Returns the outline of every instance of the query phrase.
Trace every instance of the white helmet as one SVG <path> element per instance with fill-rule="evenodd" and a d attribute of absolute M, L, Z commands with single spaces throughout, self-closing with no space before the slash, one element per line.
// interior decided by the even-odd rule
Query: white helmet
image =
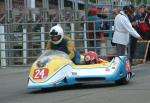
<path fill-rule="evenodd" d="M 52 27 L 50 30 L 50 38 L 51 42 L 55 44 L 59 44 L 62 40 L 64 37 L 64 33 L 62 28 L 58 23 L 57 25 Z"/>

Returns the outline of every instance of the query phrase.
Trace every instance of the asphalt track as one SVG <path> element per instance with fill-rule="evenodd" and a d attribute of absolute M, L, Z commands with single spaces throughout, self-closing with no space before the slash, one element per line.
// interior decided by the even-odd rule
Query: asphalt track
<path fill-rule="evenodd" d="M 113 84 L 101 84 L 87 85 L 73 86 L 56 88 L 52 88 L 47 90 L 31 89 L 27 89 L 27 81 L 29 68 L 25 67 L 16 67 L 0 68 L 0 103 L 150 103 L 150 62 L 145 63 L 147 64 L 142 64 L 134 66 L 133 69 L 136 75 L 131 81 L 128 85 L 123 85 L 117 86 Z"/>

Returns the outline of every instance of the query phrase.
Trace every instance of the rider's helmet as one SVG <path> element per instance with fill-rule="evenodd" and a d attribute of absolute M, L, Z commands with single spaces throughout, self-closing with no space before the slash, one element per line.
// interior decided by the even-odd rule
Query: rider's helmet
<path fill-rule="evenodd" d="M 96 64 L 97 60 L 98 57 L 96 52 L 91 51 L 87 51 L 89 52 L 86 52 L 84 56 L 84 60 L 86 64 Z"/>
<path fill-rule="evenodd" d="M 56 44 L 56 45 L 60 43 L 64 37 L 64 32 L 62 28 L 58 23 L 57 25 L 52 27 L 50 30 L 50 41 L 55 44 Z"/>

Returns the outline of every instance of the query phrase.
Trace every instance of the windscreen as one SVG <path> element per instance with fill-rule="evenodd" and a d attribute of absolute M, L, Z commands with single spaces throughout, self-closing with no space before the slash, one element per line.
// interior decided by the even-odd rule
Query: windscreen
<path fill-rule="evenodd" d="M 56 50 L 47 50 L 37 59 L 40 59 L 45 58 L 45 57 L 50 59 L 54 56 L 58 56 L 63 57 L 67 59 L 70 59 L 68 54 L 67 54 L 64 52 Z"/>

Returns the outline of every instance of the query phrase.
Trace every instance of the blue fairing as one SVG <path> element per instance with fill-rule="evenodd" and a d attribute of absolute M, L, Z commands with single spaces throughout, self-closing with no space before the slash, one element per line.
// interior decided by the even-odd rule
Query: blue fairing
<path fill-rule="evenodd" d="M 125 77 L 127 72 L 126 71 L 125 60 L 126 62 L 127 58 L 126 56 L 119 56 L 120 62 L 120 64 L 118 66 L 117 73 L 116 71 L 117 74 L 115 78 L 117 80 L 122 78 Z M 118 75 L 122 74 L 122 76 L 121 77 Z"/>
<path fill-rule="evenodd" d="M 125 60 L 128 58 L 125 56 L 120 56 L 119 55 L 120 61 L 117 67 L 115 72 L 114 73 L 110 75 L 96 76 L 77 76 L 79 75 L 75 76 L 70 76 L 72 77 L 68 78 L 68 82 L 70 82 L 74 84 L 77 82 L 76 79 L 82 78 L 80 79 L 85 78 L 106 78 L 104 80 L 100 80 L 98 81 L 103 81 L 107 82 L 111 81 L 115 81 L 125 77 L 127 72 L 126 73 Z"/>

